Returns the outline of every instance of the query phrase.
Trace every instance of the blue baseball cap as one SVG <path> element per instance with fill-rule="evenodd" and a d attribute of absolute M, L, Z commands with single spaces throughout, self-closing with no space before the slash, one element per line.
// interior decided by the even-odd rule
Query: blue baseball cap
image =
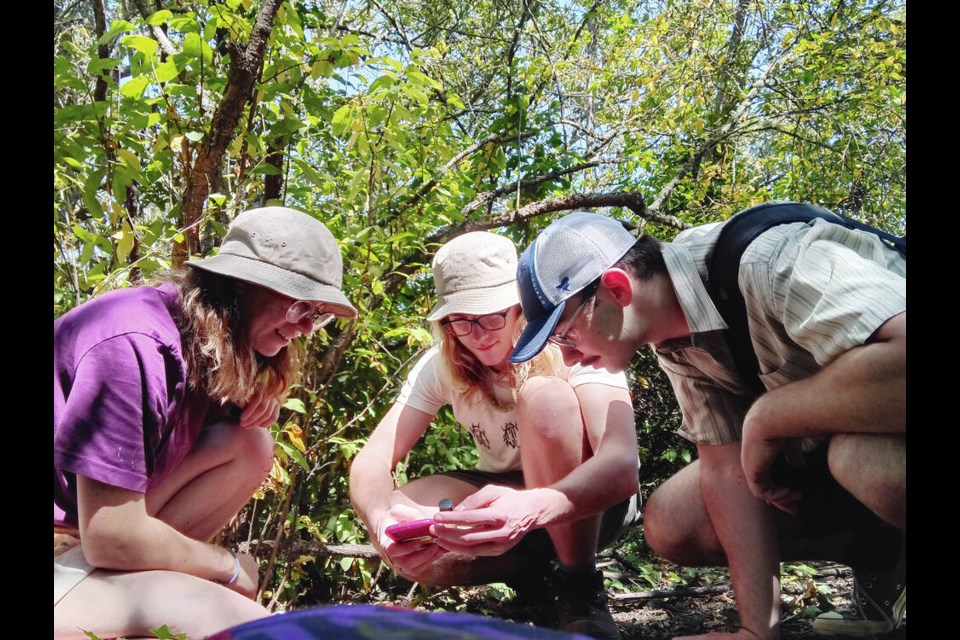
<path fill-rule="evenodd" d="M 598 214 L 578 211 L 562 217 L 540 232 L 533 242 L 520 256 L 517 269 L 517 280 L 522 308 L 527 324 L 508 360 L 513 363 L 524 362 L 536 356 L 543 349 L 554 330 L 565 308 L 566 300 L 585 288 L 623 257 L 636 242 L 636 238 L 619 220 Z"/>

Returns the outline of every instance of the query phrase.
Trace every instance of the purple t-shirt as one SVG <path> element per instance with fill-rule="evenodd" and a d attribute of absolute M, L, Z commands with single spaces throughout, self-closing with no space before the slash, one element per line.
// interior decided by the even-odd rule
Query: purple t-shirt
<path fill-rule="evenodd" d="M 77 526 L 76 474 L 136 492 L 145 492 L 150 478 L 156 480 L 174 469 L 194 445 L 211 401 L 207 396 L 187 392 L 180 336 L 175 319 L 179 312 L 179 296 L 175 285 L 165 284 L 158 287 L 140 287 L 114 291 L 95 298 L 63 315 L 54 322 L 54 524 Z"/>

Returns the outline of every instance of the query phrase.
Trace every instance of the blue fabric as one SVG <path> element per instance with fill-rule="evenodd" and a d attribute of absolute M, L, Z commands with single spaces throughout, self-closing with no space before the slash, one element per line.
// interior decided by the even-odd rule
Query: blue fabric
<path fill-rule="evenodd" d="M 474 614 L 420 611 L 409 609 L 371 605 L 338 605 L 315 607 L 272 616 L 243 624 L 210 636 L 206 640 L 298 640 L 374 638 L 380 640 L 523 640 L 529 639 L 552 640 L 589 640 L 586 636 L 561 632 Z"/>

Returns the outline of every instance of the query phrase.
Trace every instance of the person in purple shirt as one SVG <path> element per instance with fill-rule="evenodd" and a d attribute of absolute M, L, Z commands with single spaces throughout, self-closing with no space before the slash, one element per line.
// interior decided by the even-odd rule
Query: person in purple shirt
<path fill-rule="evenodd" d="M 267 427 L 276 421 L 285 392 L 298 377 L 301 347 L 298 340 L 338 317 L 354 317 L 358 313 L 342 292 L 342 258 L 336 240 L 322 223 L 305 213 L 282 207 L 265 207 L 238 214 L 215 257 L 192 261 L 158 285 L 123 289 L 100 295 L 54 321 L 54 638 L 85 638 L 85 630 L 103 637 L 150 636 L 149 630 L 166 624 L 171 631 L 199 638 L 270 613 L 256 601 L 259 565 L 254 557 L 209 542 L 248 501 L 272 467 L 274 444 Z"/>

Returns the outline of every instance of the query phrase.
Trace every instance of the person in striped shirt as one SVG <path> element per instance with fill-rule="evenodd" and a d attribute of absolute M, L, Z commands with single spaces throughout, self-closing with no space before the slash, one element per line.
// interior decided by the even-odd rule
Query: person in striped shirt
<path fill-rule="evenodd" d="M 672 384 L 683 418 L 680 434 L 697 445 L 698 458 L 660 486 L 647 501 L 644 514 L 645 536 L 655 552 L 679 564 L 728 566 L 740 613 L 740 628 L 734 633 L 708 633 L 698 638 L 734 637 L 767 640 L 779 637 L 779 562 L 783 560 L 836 560 L 854 568 L 854 606 L 823 614 L 813 622 L 815 632 L 863 636 L 890 631 L 902 624 L 905 613 L 906 444 L 906 260 L 872 235 L 820 220 L 774 226 L 751 243 L 741 259 L 739 277 L 765 392 L 757 397 L 739 375 L 726 342 L 727 327 L 707 292 L 707 264 L 723 222 L 687 229 L 667 244 L 645 235 L 637 239 L 617 219 L 576 211 L 547 226 L 521 256 L 517 274 L 527 326 L 510 359 L 517 363 L 534 356 L 548 341 L 559 345 L 566 362 L 622 370 L 640 348 L 651 344 Z"/>

